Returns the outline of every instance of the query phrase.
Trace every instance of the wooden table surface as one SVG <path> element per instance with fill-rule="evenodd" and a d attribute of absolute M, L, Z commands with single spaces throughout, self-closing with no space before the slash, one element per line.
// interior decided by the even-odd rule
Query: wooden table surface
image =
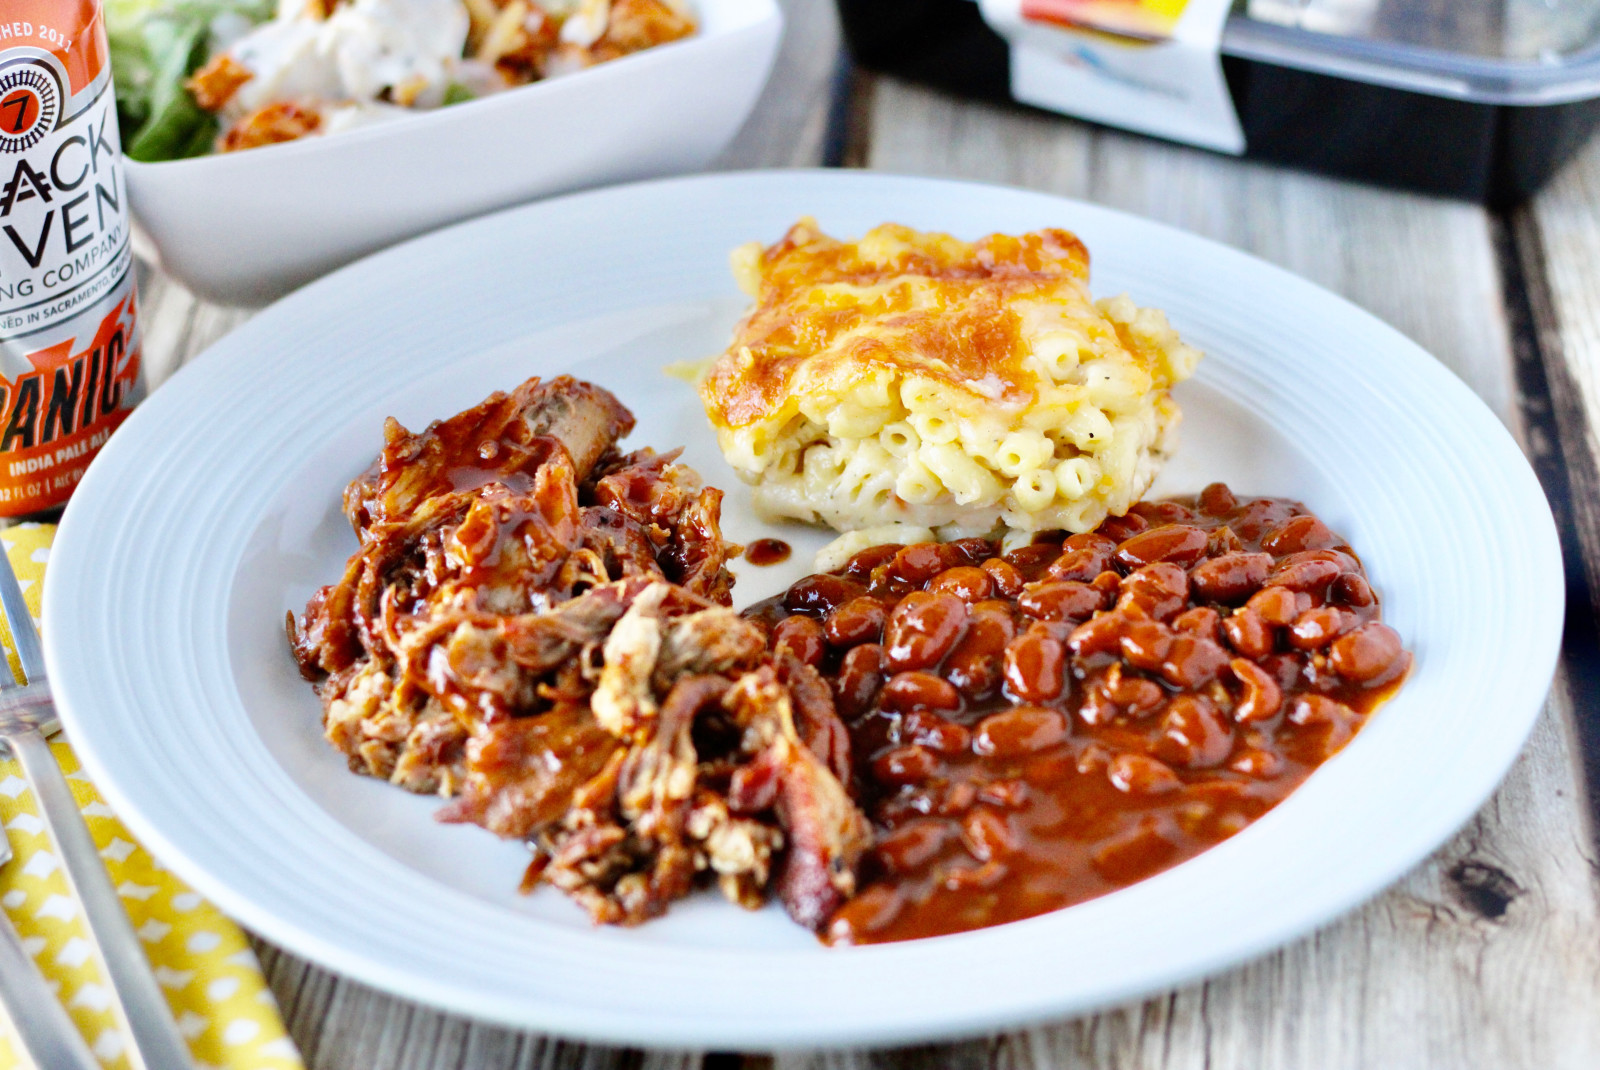
<path fill-rule="evenodd" d="M 753 1054 L 635 1051 L 588 1046 L 487 1026 L 382 995 L 258 941 L 272 986 L 309 1065 L 320 1070 L 671 1067 L 774 1063 L 783 1070 L 900 1067 L 1313 1070 L 1364 1067 L 1536 1070 L 1600 1067 L 1600 866 L 1589 821 L 1600 786 L 1600 660 L 1591 592 L 1600 591 L 1600 446 L 1593 431 L 1600 411 L 1600 140 L 1530 205 L 1505 213 L 1256 165 L 1033 113 L 972 104 L 848 67 L 830 0 L 786 0 L 789 30 L 774 77 L 753 118 L 719 167 L 839 165 L 994 181 L 1090 200 L 1179 226 L 1252 252 L 1348 297 L 1409 335 L 1458 373 L 1514 432 L 1538 470 L 1561 527 L 1570 580 L 1565 658 L 1543 716 L 1505 784 L 1465 829 L 1390 891 L 1308 938 L 1220 976 L 1098 1015 L 958 1044 L 899 1050 Z M 147 360 L 155 383 L 249 315 L 205 304 L 152 269 L 142 268 Z"/>

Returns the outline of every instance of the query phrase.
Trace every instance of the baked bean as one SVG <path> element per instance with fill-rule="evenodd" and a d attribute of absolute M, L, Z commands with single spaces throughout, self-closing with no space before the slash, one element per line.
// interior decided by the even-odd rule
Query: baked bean
<path fill-rule="evenodd" d="M 900 916 L 906 905 L 903 892 L 889 884 L 875 884 L 866 888 L 845 903 L 828 921 L 827 938 L 831 944 L 846 946 L 887 928 Z"/>
<path fill-rule="evenodd" d="M 913 584 L 925 583 L 944 569 L 945 564 L 940 545 L 936 543 L 921 543 L 907 546 L 898 551 L 888 567 L 889 573 Z"/>
<path fill-rule="evenodd" d="M 921 869 L 938 857 L 947 842 L 958 833 L 950 822 L 934 818 L 928 818 L 909 822 L 879 838 L 872 849 L 881 864 L 891 873 L 904 874 Z"/>
<path fill-rule="evenodd" d="M 1002 683 L 1005 648 L 1016 635 L 1008 604 L 985 602 L 974 606 L 971 611 L 966 632 L 944 661 L 943 674 L 959 691 L 970 699 L 981 699 L 993 694 Z"/>
<path fill-rule="evenodd" d="M 927 590 L 936 593 L 949 593 L 969 603 L 983 600 L 991 597 L 993 593 L 993 582 L 989 575 L 980 568 L 967 564 L 946 569 L 928 582 Z"/>
<path fill-rule="evenodd" d="M 996 592 L 1002 597 L 1013 598 L 1021 591 L 1026 581 L 1019 571 L 1010 563 L 1000 558 L 992 558 L 983 562 L 980 567 L 990 577 Z"/>
<path fill-rule="evenodd" d="M 1276 680 L 1265 670 L 1254 662 L 1245 658 L 1235 658 L 1229 664 L 1231 671 L 1242 687 L 1242 695 L 1234 707 L 1234 718 L 1241 723 L 1252 723 L 1268 720 L 1277 714 L 1282 705 L 1282 691 Z"/>
<path fill-rule="evenodd" d="M 1279 556 L 1295 553 L 1306 550 L 1319 550 L 1339 545 L 1341 541 L 1320 519 L 1311 515 L 1302 515 L 1291 519 L 1262 538 L 1261 546 L 1264 551 Z"/>
<path fill-rule="evenodd" d="M 940 759 L 927 748 L 914 744 L 895 748 L 875 759 L 872 764 L 873 775 L 878 780 L 887 784 L 904 785 L 923 783 L 936 775 L 942 767 Z"/>
<path fill-rule="evenodd" d="M 1118 563 L 1129 569 L 1134 569 L 1159 561 L 1172 562 L 1186 567 L 1197 561 L 1205 552 L 1209 539 L 1208 531 L 1195 527 L 1181 524 L 1170 524 L 1137 534 L 1121 543 L 1115 555 Z"/>
<path fill-rule="evenodd" d="M 824 574 L 805 577 L 789 588 L 784 597 L 784 607 L 792 612 L 807 612 L 822 615 L 847 602 L 866 594 L 866 589 L 860 583 L 842 577 Z"/>
<path fill-rule="evenodd" d="M 1298 616 L 1287 633 L 1288 643 L 1297 649 L 1309 651 L 1322 649 L 1332 642 L 1351 623 L 1346 614 L 1330 605 L 1310 608 Z"/>
<path fill-rule="evenodd" d="M 1199 596 L 1210 601 L 1231 604 L 1242 602 L 1261 588 L 1265 582 L 1273 565 L 1273 557 L 1264 553 L 1233 552 L 1206 560 L 1195 566 L 1189 578 Z"/>
<path fill-rule="evenodd" d="M 1113 755 L 1107 747 L 1098 742 L 1091 742 L 1081 751 L 1075 764 L 1075 768 L 1078 773 L 1086 776 L 1094 773 L 1107 772 Z"/>
<path fill-rule="evenodd" d="M 1157 562 L 1137 569 L 1121 581 L 1118 608 L 1135 607 L 1151 618 L 1162 621 L 1169 620 L 1184 607 L 1188 595 L 1189 579 L 1183 568 L 1171 562 Z"/>
<path fill-rule="evenodd" d="M 937 665 L 952 648 L 961 636 L 967 612 L 965 603 L 951 594 L 916 591 L 906 595 L 891 613 L 886 629 L 884 643 L 888 667 L 895 671 L 927 668 Z"/>
<path fill-rule="evenodd" d="M 976 861 L 985 862 L 1010 854 L 1015 848 L 1015 840 L 1005 816 L 988 807 L 978 807 L 969 812 L 961 822 L 961 836 L 964 848 Z"/>
<path fill-rule="evenodd" d="M 963 704 L 960 695 L 950 683 L 938 676 L 922 671 L 901 671 L 889 678 L 879 698 L 879 704 L 884 709 L 900 712 L 917 709 L 959 710 Z"/>
<path fill-rule="evenodd" d="M 1158 683 L 1136 674 L 1124 672 L 1119 662 L 1108 669 L 1102 685 L 1106 698 L 1122 711 L 1133 717 L 1139 717 L 1154 711 L 1165 700 L 1166 694 Z"/>
<path fill-rule="evenodd" d="M 1096 532 L 1076 533 L 1068 536 L 1062 544 L 1063 550 L 1078 549 L 1088 549 L 1103 553 L 1109 556 L 1115 553 L 1118 541 L 1099 531 Z"/>
<path fill-rule="evenodd" d="M 1236 651 L 1247 658 L 1259 658 L 1271 653 L 1275 641 L 1271 630 L 1257 612 L 1247 607 L 1222 620 L 1222 628 L 1227 641 Z"/>
<path fill-rule="evenodd" d="M 1112 555 L 1098 549 L 1084 548 L 1075 548 L 1064 551 L 1047 569 L 1046 574 L 1050 579 L 1083 582 L 1089 582 L 1103 571 L 1108 568 L 1112 560 Z"/>
<path fill-rule="evenodd" d="M 978 800 L 1006 809 L 1020 809 L 1027 801 L 1029 791 L 1026 781 L 1007 778 L 988 782 L 978 792 Z"/>
<path fill-rule="evenodd" d="M 835 679 L 835 697 L 838 714 L 846 718 L 854 718 L 867 711 L 872 705 L 884 681 L 885 660 L 881 646 L 869 643 L 852 648 L 845 655 L 838 675 Z"/>
<path fill-rule="evenodd" d="M 1344 571 L 1334 561 L 1313 559 L 1297 561 L 1276 571 L 1267 581 L 1267 587 L 1285 588 L 1295 591 L 1309 591 L 1326 587 Z"/>
<path fill-rule="evenodd" d="M 1098 574 L 1090 584 L 1101 593 L 1104 607 L 1109 608 L 1113 605 L 1121 589 L 1122 576 L 1117 572 L 1109 569 Z"/>
<path fill-rule="evenodd" d="M 1280 571 L 1305 561 L 1326 561 L 1337 565 L 1341 571 L 1347 573 L 1360 571 L 1360 565 L 1352 555 L 1341 550 L 1333 549 L 1315 549 L 1295 552 L 1278 558 L 1275 570 Z"/>
<path fill-rule="evenodd" d="M 1329 661 L 1335 672 L 1346 679 L 1358 683 L 1369 684 L 1387 677 L 1401 662 L 1403 652 L 1400 636 L 1387 625 L 1375 621 L 1370 622 L 1339 638 L 1330 647 Z"/>
<path fill-rule="evenodd" d="M 1109 517 L 1103 521 L 1095 533 L 1109 539 L 1118 544 L 1146 530 L 1149 526 L 1148 522 L 1136 514 L 1130 513 L 1121 517 Z"/>
<path fill-rule="evenodd" d="M 1221 616 L 1215 609 L 1208 607 L 1195 607 L 1184 612 L 1172 620 L 1171 625 L 1175 631 L 1217 641 L 1221 636 L 1220 628 Z"/>
<path fill-rule="evenodd" d="M 992 540 L 978 537 L 973 537 L 954 541 L 942 545 L 942 556 L 945 557 L 950 567 L 975 566 L 994 555 L 998 547 Z"/>
<path fill-rule="evenodd" d="M 1056 745 L 1068 737 L 1067 719 L 1058 711 L 1039 707 L 1023 706 L 990 715 L 979 722 L 973 735 L 972 748 L 975 753 L 986 756 L 1002 758 L 1018 757 Z"/>
<path fill-rule="evenodd" d="M 1108 770 L 1109 779 L 1117 789 L 1129 794 L 1144 796 L 1163 794 L 1180 789 L 1184 784 L 1169 766 L 1154 758 L 1137 753 L 1120 753 L 1111 760 Z"/>
<path fill-rule="evenodd" d="M 1047 633 L 1031 629 L 1007 645 L 1004 657 L 1004 677 L 1011 693 L 1026 702 L 1039 703 L 1052 701 L 1060 697 L 1065 687 L 1065 651 L 1061 642 Z"/>
<path fill-rule="evenodd" d="M 1199 508 L 1202 513 L 1215 517 L 1225 517 L 1238 508 L 1238 499 L 1224 483 L 1211 483 L 1203 488 L 1198 497 Z"/>
<path fill-rule="evenodd" d="M 1034 577 L 1061 554 L 1059 547 L 1053 544 L 1033 544 L 1011 551 L 1003 556 L 1003 560 L 1019 571 L 1025 579 Z"/>
<path fill-rule="evenodd" d="M 1368 581 L 1356 572 L 1346 572 L 1335 581 L 1331 592 L 1333 597 L 1344 604 L 1354 608 L 1365 608 L 1376 603 L 1376 597 Z"/>
<path fill-rule="evenodd" d="M 1197 519 L 1195 511 L 1177 502 L 1169 501 L 1139 501 L 1130 507 L 1130 512 L 1138 515 L 1145 519 L 1153 526 L 1187 523 Z"/>
<path fill-rule="evenodd" d="M 1077 711 L 1079 717 L 1085 725 L 1096 726 L 1110 724 L 1122 713 L 1121 708 L 1110 698 L 1103 677 L 1098 677 L 1093 684 L 1085 689 Z"/>
<path fill-rule="evenodd" d="M 980 891 L 996 887 L 1007 875 L 1009 870 L 1006 864 L 992 860 L 973 867 L 963 867 L 953 868 L 945 874 L 942 883 L 945 889 L 952 892 Z"/>
<path fill-rule="evenodd" d="M 1289 714 L 1289 720 L 1298 725 L 1324 725 L 1353 719 L 1358 715 L 1349 706 L 1325 695 L 1311 693 L 1297 697 Z"/>
<path fill-rule="evenodd" d="M 1065 646 L 1066 641 L 1076 629 L 1077 625 L 1074 621 L 1060 621 L 1030 620 L 1027 625 L 1027 630 L 1042 636 L 1047 636 L 1053 638 Z M 1017 622 L 1019 626 L 1027 618 L 1023 618 Z"/>
<path fill-rule="evenodd" d="M 1253 748 L 1244 752 L 1228 765 L 1231 770 L 1259 779 L 1267 779 L 1277 776 L 1283 766 L 1283 760 L 1272 752 Z"/>
<path fill-rule="evenodd" d="M 1266 532 L 1280 526 L 1289 518 L 1300 513 L 1300 509 L 1282 502 L 1265 499 L 1255 499 L 1242 506 L 1230 520 L 1230 526 L 1243 540 L 1257 540 Z"/>
<path fill-rule="evenodd" d="M 1135 619 L 1129 619 L 1123 629 L 1119 638 L 1119 646 L 1124 658 L 1135 667 L 1158 673 L 1172 648 L 1174 636 L 1170 628 L 1155 621 Z"/>
<path fill-rule="evenodd" d="M 858 581 L 867 581 L 876 570 L 888 564 L 902 547 L 896 544 L 886 544 L 865 549 L 852 556 L 843 570 L 846 577 Z"/>
<path fill-rule="evenodd" d="M 1037 619 L 1056 621 L 1074 620 L 1081 622 L 1103 606 L 1103 594 L 1087 583 L 1064 581 L 1041 581 L 1026 586 L 1017 600 L 1018 607 L 1024 614 Z"/>
<path fill-rule="evenodd" d="M 1201 696 L 1185 694 L 1173 698 L 1162 723 L 1163 738 L 1157 743 L 1156 755 L 1169 762 L 1189 768 L 1206 768 L 1221 764 L 1232 751 L 1234 740 L 1231 728 L 1213 703 Z"/>
<path fill-rule="evenodd" d="M 1326 727 L 1328 731 L 1325 746 L 1330 754 L 1342 746 L 1353 734 L 1359 722 L 1359 716 L 1351 707 L 1330 697 L 1318 694 L 1308 694 L 1297 697 L 1288 715 L 1290 721 L 1297 725 L 1311 727 Z"/>
<path fill-rule="evenodd" d="M 1246 602 L 1246 608 L 1256 614 L 1265 625 L 1285 627 L 1293 623 L 1303 609 L 1296 592 L 1286 587 L 1265 587 Z"/>
<path fill-rule="evenodd" d="M 862 596 L 851 600 L 833 609 L 827 616 L 825 627 L 825 637 L 832 645 L 847 647 L 869 642 L 875 643 L 880 641 L 887 618 L 887 612 L 880 600 L 867 596 Z"/>
<path fill-rule="evenodd" d="M 772 634 L 772 647 L 775 653 L 786 650 L 799 660 L 814 667 L 820 664 L 825 652 L 824 627 L 813 618 L 798 615 L 786 618 L 777 625 Z"/>
<path fill-rule="evenodd" d="M 1229 662 L 1229 655 L 1222 646 L 1212 640 L 1180 634 L 1172 640 L 1169 652 L 1160 667 L 1161 676 L 1173 686 L 1185 690 L 1196 690 L 1213 681 Z"/>
<path fill-rule="evenodd" d="M 974 805 L 979 796 L 978 788 L 970 781 L 962 781 L 949 786 L 936 808 L 936 812 L 946 816 L 963 814 Z"/>

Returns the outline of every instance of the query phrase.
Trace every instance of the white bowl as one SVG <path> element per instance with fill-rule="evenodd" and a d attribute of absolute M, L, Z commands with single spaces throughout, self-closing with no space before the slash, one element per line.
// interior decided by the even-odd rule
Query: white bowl
<path fill-rule="evenodd" d="M 227 304 L 261 305 L 318 276 L 377 249 L 447 223 L 543 196 L 610 183 L 701 170 L 731 141 L 752 108 L 769 74 L 783 26 L 776 0 L 696 0 L 701 26 L 695 36 L 572 74 L 475 101 L 329 136 L 233 153 L 157 163 L 127 162 L 127 182 L 134 218 L 165 269 L 202 298 Z"/>

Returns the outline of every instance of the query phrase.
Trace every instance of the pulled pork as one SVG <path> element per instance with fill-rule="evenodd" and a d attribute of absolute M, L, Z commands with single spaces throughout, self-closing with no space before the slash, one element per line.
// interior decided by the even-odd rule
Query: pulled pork
<path fill-rule="evenodd" d="M 754 908 L 775 890 L 795 920 L 815 929 L 851 894 L 871 832 L 852 796 L 848 736 L 834 711 L 830 689 L 814 670 L 785 653 L 769 654 L 765 630 L 730 609 L 732 581 L 719 525 L 721 495 L 669 453 L 618 453 L 615 442 L 633 428 L 632 415 L 606 390 L 566 377 L 529 381 L 414 435 L 390 419 L 381 457 L 347 489 L 343 504 L 360 542 L 339 582 L 319 590 L 288 628 L 295 658 L 324 701 L 324 732 L 357 772 L 451 799 L 440 816 L 528 842 L 535 853 L 527 884 L 550 883 L 580 902 L 597 921 L 632 925 L 659 914 L 702 881 L 714 881 L 732 901 Z"/>

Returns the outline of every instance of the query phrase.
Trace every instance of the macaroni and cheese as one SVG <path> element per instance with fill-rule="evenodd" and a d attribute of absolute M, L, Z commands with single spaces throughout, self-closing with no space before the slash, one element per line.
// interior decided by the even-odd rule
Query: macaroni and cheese
<path fill-rule="evenodd" d="M 1173 448 L 1180 413 L 1168 390 L 1191 374 L 1201 352 L 1182 342 L 1159 310 L 1139 308 L 1126 296 L 1094 301 L 1088 292 L 1089 253 L 1075 235 L 1055 228 L 967 243 L 947 235 L 883 224 L 852 243 L 829 238 L 807 217 L 769 249 L 752 242 L 732 253 L 733 273 L 756 302 L 700 384 L 702 398 L 728 463 L 755 489 L 755 505 L 763 517 L 820 521 L 844 532 L 933 529 L 945 537 L 1055 529 L 1085 532 L 1138 501 Z"/>

